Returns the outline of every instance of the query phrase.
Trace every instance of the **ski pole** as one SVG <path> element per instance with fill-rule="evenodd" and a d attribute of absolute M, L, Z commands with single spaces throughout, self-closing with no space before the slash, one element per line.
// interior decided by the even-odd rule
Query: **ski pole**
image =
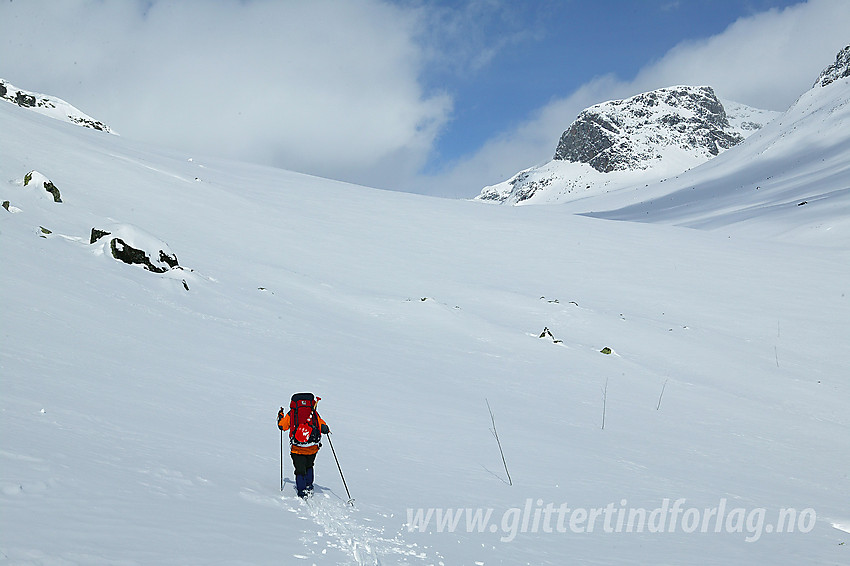
<path fill-rule="evenodd" d="M 283 429 L 280 429 L 280 490 L 283 491 Z"/>
<path fill-rule="evenodd" d="M 342 472 L 341 467 L 337 458 L 329 433 L 326 435 L 330 446 L 332 450 L 333 455 L 339 470 L 340 474 L 342 480 L 347 494 L 349 499 L 348 502 L 349 504 L 353 504 L 354 499 L 352 499 Z"/>

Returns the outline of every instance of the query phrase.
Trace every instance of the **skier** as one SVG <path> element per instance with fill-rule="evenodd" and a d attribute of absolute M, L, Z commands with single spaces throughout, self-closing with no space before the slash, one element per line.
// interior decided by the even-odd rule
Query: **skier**
<path fill-rule="evenodd" d="M 318 414 L 316 410 L 317 403 L 321 398 L 316 397 L 311 393 L 297 393 L 292 396 L 289 413 L 281 407 L 278 414 L 278 425 L 281 430 L 289 430 L 291 450 L 291 456 L 295 471 L 296 489 L 299 497 L 305 498 L 312 492 L 314 477 L 314 463 L 316 455 L 321 445 L 321 435 L 330 433 L 327 423 Z"/>

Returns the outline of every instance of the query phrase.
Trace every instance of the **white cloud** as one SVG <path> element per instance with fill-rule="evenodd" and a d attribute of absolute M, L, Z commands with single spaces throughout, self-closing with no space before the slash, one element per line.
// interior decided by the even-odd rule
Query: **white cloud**
<path fill-rule="evenodd" d="M 189 150 L 270 163 L 292 169 L 378 185 L 411 177 L 423 164 L 452 107 L 448 95 L 424 93 L 418 79 L 424 56 L 414 39 L 418 23 L 415 11 L 402 9 L 376 0 L 291 2 L 253 1 L 158 0 L 153 2 L 108 2 L 84 0 L 67 0 L 60 2 L 4 2 L 0 10 L 0 33 L 6 45 L 1 71 L 13 84 L 59 96 L 134 138 L 166 143 Z"/>
<path fill-rule="evenodd" d="M 540 21 L 547 11 L 542 2 L 538 2 L 537 9 L 530 10 L 524 4 L 503 0 L 467 0 L 444 5 L 426 1 L 413 8 L 420 23 L 416 31 L 416 37 L 430 63 L 444 73 L 462 75 L 474 74 L 486 68 L 500 55 L 514 46 L 545 35 L 545 22 Z"/>
<path fill-rule="evenodd" d="M 411 189 L 423 193 L 456 198 L 466 198 L 477 195 L 484 186 L 502 181 L 522 170 L 551 160 L 561 135 L 581 110 L 600 101 L 625 96 L 626 87 L 609 74 L 597 78 L 584 85 L 568 97 L 555 100 L 538 110 L 532 117 L 515 128 L 490 140 L 475 153 L 450 165 L 445 172 L 430 176 L 420 176 L 411 184 Z"/>
<path fill-rule="evenodd" d="M 812 0 L 781 10 L 773 9 L 754 16 L 740 19 L 720 34 L 704 40 L 683 43 L 674 48 L 658 62 L 642 70 L 633 82 L 636 89 L 645 90 L 676 84 L 706 84 L 714 87 L 719 96 L 761 108 L 784 111 L 804 92 L 811 87 L 820 71 L 834 61 L 836 53 L 850 42 L 850 5 L 844 0 Z"/>
<path fill-rule="evenodd" d="M 685 42 L 675 47 L 662 58 L 641 70 L 633 80 L 627 81 L 608 75 L 597 77 L 566 97 L 554 100 L 517 127 L 488 142 L 477 152 L 436 175 L 417 178 L 415 190 L 450 196 L 475 196 L 483 186 L 502 181 L 521 170 L 551 159 L 560 135 L 584 108 L 603 101 L 622 98 L 650 90 L 680 84 L 713 86 L 719 97 L 766 109 L 785 110 L 804 92 L 810 88 L 821 70 L 834 61 L 836 53 L 850 42 L 850 9 L 846 0 L 812 0 L 783 10 L 772 10 L 740 19 L 720 34 L 703 40 Z"/>
<path fill-rule="evenodd" d="M 78 0 L 0 0 L 0 75 L 23 88 L 59 96 L 130 137 L 201 153 L 218 154 L 366 184 L 450 196 L 473 196 L 482 188 L 551 158 L 559 137 L 582 109 L 595 103 L 675 84 L 710 84 L 722 97 L 764 108 L 784 109 L 807 88 L 849 39 L 850 15 L 846 0 L 819 0 L 742 18 L 717 36 L 681 44 L 628 80 L 604 74 L 534 112 L 522 123 L 496 137 L 434 176 L 420 173 L 452 113 L 450 94 L 426 91 L 422 85 L 423 70 L 460 74 L 476 72 L 513 44 L 531 38 L 539 26 L 518 16 L 516 5 L 492 0 L 474 0 L 449 8 L 413 0 L 396 4 L 380 0 L 285 2 L 270 0 L 140 0 L 128 1 Z"/>

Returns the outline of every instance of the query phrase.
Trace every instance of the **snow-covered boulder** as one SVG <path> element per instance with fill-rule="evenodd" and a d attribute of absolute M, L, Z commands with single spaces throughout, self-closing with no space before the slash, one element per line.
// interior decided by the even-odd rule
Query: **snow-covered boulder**
<path fill-rule="evenodd" d="M 58 203 L 62 202 L 60 190 L 47 177 L 37 171 L 34 170 L 27 173 L 24 177 L 23 182 L 23 186 L 43 187 L 45 191 L 51 195 L 54 202 Z"/>
<path fill-rule="evenodd" d="M 100 242 L 99 254 L 110 254 L 114 258 L 128 264 L 139 265 L 144 268 L 155 273 L 163 273 L 171 269 L 180 268 L 177 258 L 166 243 L 136 227 L 126 224 L 117 224 L 108 227 L 108 230 L 93 228 L 91 234 L 90 243 L 93 245 Z"/>

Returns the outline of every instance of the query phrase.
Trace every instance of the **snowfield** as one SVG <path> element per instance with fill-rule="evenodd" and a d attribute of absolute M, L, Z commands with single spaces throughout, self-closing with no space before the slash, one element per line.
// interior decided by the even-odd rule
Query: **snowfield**
<path fill-rule="evenodd" d="M 715 197 L 689 199 L 685 216 L 654 207 L 612 214 L 622 220 L 657 212 L 659 222 L 621 222 L 573 214 L 614 209 L 610 199 L 579 211 L 569 205 L 501 207 L 381 191 L 268 168 L 171 153 L 43 116 L 9 104 L 0 104 L 0 202 L 0 289 L 3 300 L 0 394 L 0 563 L 50 565 L 391 564 L 751 564 L 850 564 L 847 526 L 850 521 L 850 247 L 845 196 L 823 206 L 794 207 L 807 216 L 753 209 L 746 196 L 723 195 L 726 211 L 750 210 L 746 223 L 721 221 Z M 294 497 L 291 461 L 284 457 L 286 483 L 280 492 L 281 436 L 275 425 L 277 410 L 299 391 L 315 392 L 355 505 L 351 507 L 327 442 L 317 457 L 317 494 L 307 503 Z M 803 147 L 771 147 L 807 158 L 800 170 L 785 161 L 773 191 L 790 202 L 812 198 L 828 182 L 850 187 L 848 151 L 835 129 Z M 730 186 L 751 183 L 741 152 L 767 135 L 767 128 L 690 174 Z M 114 259 L 106 239 L 89 243 L 95 227 L 154 257 L 161 251 L 175 255 L 180 265 L 160 273 Z M 22 180 L 34 170 L 61 190 L 62 202 Z M 836 228 L 792 237 L 812 222 L 831 222 Z M 494 437 L 486 402 L 491 405 L 511 484 Z M 813 165 L 820 154 L 829 174 Z"/>
<path fill-rule="evenodd" d="M 597 213 L 602 218 L 669 223 L 705 229 L 728 229 L 757 238 L 781 239 L 790 242 L 842 247 L 850 238 L 850 115 L 850 84 L 844 79 L 824 87 L 817 85 L 802 95 L 788 111 L 753 134 L 742 144 L 697 167 L 642 192 L 631 189 L 605 203 L 606 207 L 623 206 L 620 210 Z"/>

